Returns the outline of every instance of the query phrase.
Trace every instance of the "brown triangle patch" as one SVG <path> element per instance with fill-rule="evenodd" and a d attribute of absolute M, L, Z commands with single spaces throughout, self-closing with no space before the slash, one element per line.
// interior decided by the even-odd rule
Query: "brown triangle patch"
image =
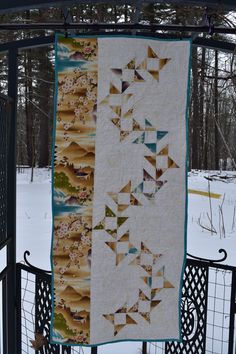
<path fill-rule="evenodd" d="M 118 194 L 116 193 L 110 192 L 106 193 L 112 198 L 115 203 L 118 203 Z"/>
<path fill-rule="evenodd" d="M 103 317 L 111 323 L 114 324 L 114 315 L 110 314 L 106 315 L 103 315 Z"/>
<path fill-rule="evenodd" d="M 129 61 L 131 62 L 127 62 L 129 63 L 125 66 L 125 69 L 135 69 L 135 58 L 134 58 Z"/>
<path fill-rule="evenodd" d="M 119 240 L 118 242 L 125 242 L 129 241 L 129 231 L 127 231 Z"/>
<path fill-rule="evenodd" d="M 144 156 L 145 159 L 150 163 L 151 163 L 152 166 L 156 168 L 156 155 L 152 155 L 154 156 Z"/>
<path fill-rule="evenodd" d="M 158 293 L 164 288 L 155 288 L 157 289 L 152 289 L 151 292 L 151 299 L 154 299 L 157 294 Z"/>
<path fill-rule="evenodd" d="M 131 84 L 130 82 L 126 81 L 122 81 L 122 93 L 124 93 L 128 88 Z"/>
<path fill-rule="evenodd" d="M 130 197 L 130 205 L 137 206 L 142 206 L 142 204 L 134 197 L 135 196 L 131 194 Z"/>
<path fill-rule="evenodd" d="M 121 325 L 114 325 L 114 336 L 115 336 L 127 325 L 123 324 L 119 324 Z"/>
<path fill-rule="evenodd" d="M 139 300 L 145 301 L 149 301 L 150 300 L 149 297 L 145 296 L 147 295 L 145 294 L 144 293 L 140 288 L 139 291 Z"/>
<path fill-rule="evenodd" d="M 130 309 L 129 307 L 128 313 L 137 313 L 138 311 L 139 302 L 137 301 Z"/>
<path fill-rule="evenodd" d="M 153 300 L 155 301 L 151 301 L 151 310 L 152 310 L 161 303 L 161 300 Z"/>
<path fill-rule="evenodd" d="M 172 160 L 169 156 L 168 158 L 168 168 L 179 168 L 179 166 L 173 161 L 175 160 Z"/>
<path fill-rule="evenodd" d="M 126 210 L 129 206 L 130 205 L 118 205 L 118 212 L 122 212 Z"/>
<path fill-rule="evenodd" d="M 131 118 L 133 114 L 133 108 L 129 109 L 126 113 L 121 116 L 124 118 Z"/>
<path fill-rule="evenodd" d="M 164 265 L 162 268 L 157 271 L 156 276 L 160 277 L 163 276 L 164 276 Z"/>
<path fill-rule="evenodd" d="M 117 313 L 127 313 L 127 303 L 124 303 L 124 305 L 115 312 Z"/>
<path fill-rule="evenodd" d="M 131 193 L 131 181 L 130 181 L 118 192 L 121 193 Z"/>
<path fill-rule="evenodd" d="M 131 317 L 129 316 L 131 315 L 126 314 L 126 323 L 129 324 L 137 324 L 137 322 Z"/>
<path fill-rule="evenodd" d="M 150 70 L 148 71 L 151 76 L 152 74 L 152 76 L 155 80 L 159 81 L 159 71 L 154 70 Z"/>
<path fill-rule="evenodd" d="M 139 312 L 140 315 L 149 323 L 150 323 L 150 313 L 148 312 Z"/>
<path fill-rule="evenodd" d="M 143 170 L 143 177 L 144 181 L 155 181 L 155 180 L 144 168 Z"/>
<path fill-rule="evenodd" d="M 110 94 L 121 94 L 121 92 L 114 84 L 110 83 Z"/>
<path fill-rule="evenodd" d="M 140 125 L 134 118 L 133 121 L 133 131 L 143 131 L 143 127 L 142 129 Z"/>
<path fill-rule="evenodd" d="M 122 141 L 131 133 L 129 131 L 120 131 L 120 141 Z"/>
<path fill-rule="evenodd" d="M 137 82 L 144 82 L 145 80 L 144 79 L 137 70 L 135 70 L 134 75 L 134 81 Z"/>
<path fill-rule="evenodd" d="M 125 254 L 117 254 L 116 259 L 116 266 L 120 265 L 118 264 L 121 263 L 126 256 Z"/>
<path fill-rule="evenodd" d="M 168 58 L 163 58 L 159 60 L 159 70 L 160 70 L 172 59 Z"/>
<path fill-rule="evenodd" d="M 156 172 L 156 179 L 158 179 L 165 173 L 167 169 L 157 169 Z"/>
<path fill-rule="evenodd" d="M 116 253 L 116 244 L 118 243 L 114 242 L 105 242 L 105 243 L 112 251 Z"/>
<path fill-rule="evenodd" d="M 114 73 L 114 74 L 120 78 L 122 75 L 122 69 L 116 68 L 114 68 L 110 70 Z"/>
<path fill-rule="evenodd" d="M 175 287 L 171 284 L 173 283 L 170 283 L 168 280 L 164 279 L 164 288 L 173 288 Z"/>
<path fill-rule="evenodd" d="M 163 156 L 161 155 L 165 156 L 168 156 L 169 150 L 169 146 L 167 145 L 156 155 L 159 156 Z"/>
<path fill-rule="evenodd" d="M 111 119 L 112 123 L 119 129 L 120 129 L 120 118 L 115 118 Z"/>
<path fill-rule="evenodd" d="M 147 55 L 148 58 L 160 58 L 158 56 L 150 46 L 148 46 L 148 50 Z"/>

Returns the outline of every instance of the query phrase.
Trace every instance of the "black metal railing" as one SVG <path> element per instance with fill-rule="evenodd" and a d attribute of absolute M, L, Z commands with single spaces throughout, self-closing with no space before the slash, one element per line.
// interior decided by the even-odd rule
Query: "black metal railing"
<path fill-rule="evenodd" d="M 6 354 L 10 354 L 11 349 L 9 343 L 11 328 L 10 322 L 11 322 L 10 309 L 14 310 L 14 305 L 15 299 L 12 284 L 12 278 L 14 271 L 15 258 L 13 257 L 11 252 L 14 241 L 14 234 L 9 232 L 8 224 L 10 222 L 7 209 L 10 190 L 9 179 L 9 147 L 10 143 L 9 134 L 9 129 L 12 105 L 12 99 L 4 95 L 0 94 L 0 251 L 1 253 L 0 286 L 0 352 Z M 12 224 L 15 221 L 11 220 Z"/>
<path fill-rule="evenodd" d="M 183 342 L 149 343 L 143 343 L 142 354 L 231 354 L 235 353 L 234 333 L 235 303 L 235 296 L 236 268 L 219 263 L 227 257 L 225 251 L 224 256 L 218 263 L 210 261 L 198 259 L 187 259 L 184 275 L 182 294 L 182 330 Z M 17 290 L 18 318 L 21 319 L 18 328 L 18 341 L 19 345 L 17 354 L 25 353 L 30 354 L 36 352 L 31 348 L 31 340 L 34 340 L 35 333 L 41 333 L 47 340 L 46 344 L 39 350 L 35 353 L 49 354 L 53 353 L 60 354 L 83 354 L 85 349 L 77 347 L 66 347 L 49 344 L 49 333 L 51 310 L 51 276 L 49 272 L 46 272 L 33 266 L 28 262 L 26 252 L 25 257 L 26 264 L 17 263 L 17 280 L 18 278 Z M 92 348 L 90 353 L 97 354 L 97 348 Z M 102 354 L 102 347 L 98 351 Z"/>

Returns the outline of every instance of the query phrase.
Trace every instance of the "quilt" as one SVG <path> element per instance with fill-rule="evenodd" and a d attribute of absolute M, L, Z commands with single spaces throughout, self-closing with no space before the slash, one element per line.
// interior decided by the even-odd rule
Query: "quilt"
<path fill-rule="evenodd" d="M 191 53 L 191 42 L 187 40 L 160 40 L 151 38 L 120 36 L 62 37 L 58 36 L 56 44 L 56 92 L 55 103 L 53 165 L 53 232 L 51 256 L 53 279 L 53 306 L 51 324 L 51 342 L 67 345 L 86 345 L 90 346 L 126 340 L 139 340 L 152 341 L 181 339 L 180 314 L 181 285 L 186 249 L 186 228 L 187 116 L 189 75 L 189 60 Z"/>

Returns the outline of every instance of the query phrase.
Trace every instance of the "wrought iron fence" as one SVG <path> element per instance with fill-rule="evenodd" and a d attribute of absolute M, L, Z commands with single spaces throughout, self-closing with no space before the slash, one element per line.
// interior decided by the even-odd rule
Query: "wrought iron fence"
<path fill-rule="evenodd" d="M 187 259 L 184 275 L 182 294 L 182 330 L 183 342 L 151 343 L 143 343 L 142 354 L 235 354 L 234 321 L 236 308 L 235 299 L 236 268 L 217 263 L 193 259 Z M 17 263 L 17 270 L 18 318 L 22 319 L 18 327 L 18 341 L 19 345 L 17 354 L 32 354 L 36 352 L 31 348 L 31 340 L 34 340 L 35 333 L 42 333 L 47 339 L 47 343 L 35 353 L 49 354 L 53 353 L 60 354 L 78 354 L 97 353 L 102 354 L 102 347 L 92 349 L 75 347 L 66 347 L 49 344 L 49 331 L 51 311 L 51 275 L 47 272 L 41 270 L 31 265 L 25 256 L 26 264 Z"/>
<path fill-rule="evenodd" d="M 7 128 L 9 109 L 9 101 L 6 96 L 0 95 L 0 245 L 6 240 L 7 236 L 7 204 L 6 206 L 7 200 L 7 139 Z"/>
<path fill-rule="evenodd" d="M 11 261 L 10 253 L 10 249 L 14 235 L 8 234 L 8 224 L 7 203 L 9 192 L 8 178 L 9 140 L 9 123 L 11 111 L 11 106 L 12 100 L 7 96 L 0 94 L 0 353 L 9 354 L 6 351 L 9 347 L 7 340 L 8 335 L 10 331 L 9 328 L 9 319 L 7 315 L 13 296 L 11 297 L 9 293 L 9 281 L 13 271 L 14 267 Z"/>

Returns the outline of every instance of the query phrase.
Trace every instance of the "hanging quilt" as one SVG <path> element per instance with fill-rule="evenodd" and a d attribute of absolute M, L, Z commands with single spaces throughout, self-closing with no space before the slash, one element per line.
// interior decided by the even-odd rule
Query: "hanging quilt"
<path fill-rule="evenodd" d="M 158 40 L 153 38 L 100 36 L 67 38 L 58 37 L 56 45 L 56 103 L 54 129 L 53 210 L 52 268 L 53 272 L 53 306 L 51 326 L 51 342 L 72 345 L 95 345 L 124 340 L 161 340 L 180 339 L 180 302 L 182 271 L 185 259 L 186 205 L 186 119 L 191 43 L 187 40 Z"/>

